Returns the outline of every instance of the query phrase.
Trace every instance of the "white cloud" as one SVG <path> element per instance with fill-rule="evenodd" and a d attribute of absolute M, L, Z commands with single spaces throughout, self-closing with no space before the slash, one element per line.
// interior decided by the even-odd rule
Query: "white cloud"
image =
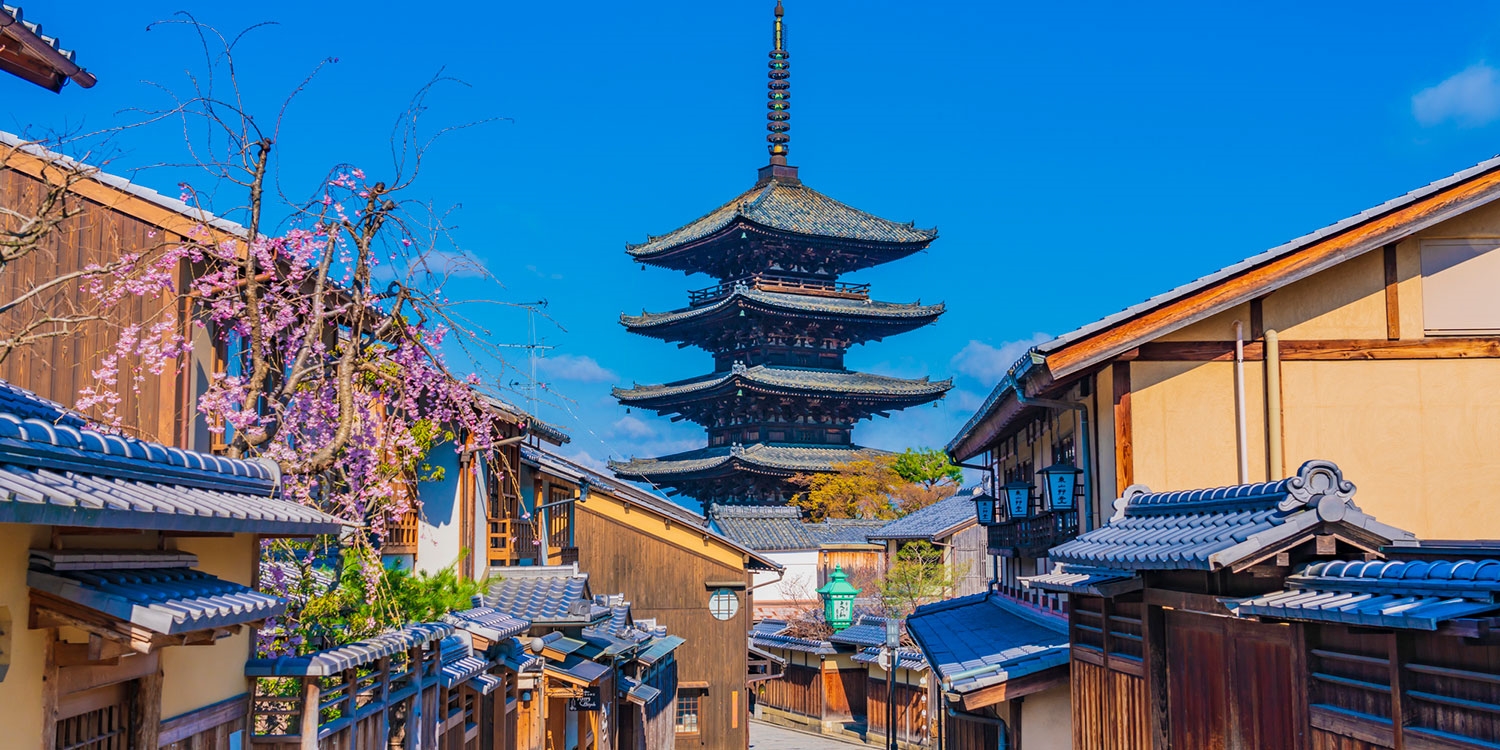
<path fill-rule="evenodd" d="M 1500 76 L 1495 69 L 1482 62 L 1471 66 L 1436 85 L 1420 91 L 1412 97 L 1412 109 L 1414 117 L 1422 126 L 1433 126 L 1452 121 L 1461 127 L 1478 127 L 1500 119 Z"/>
<path fill-rule="evenodd" d="M 1031 347 L 1049 340 L 1053 337 L 1044 333 L 1035 333 L 1028 339 L 1006 342 L 997 347 L 977 340 L 971 340 L 951 359 L 951 364 L 958 372 L 969 376 L 988 386 L 998 383 L 1015 361 Z"/>
<path fill-rule="evenodd" d="M 537 359 L 537 366 L 543 375 L 556 379 L 583 382 L 616 382 L 619 378 L 615 373 L 603 367 L 591 357 L 584 355 L 575 355 L 564 354 Z"/>
<path fill-rule="evenodd" d="M 412 264 L 415 269 L 442 276 L 457 277 L 485 277 L 489 275 L 487 270 L 479 259 L 469 254 L 460 251 L 432 250 L 413 260 Z"/>
<path fill-rule="evenodd" d="M 591 454 L 585 451 L 580 451 L 563 457 L 579 465 L 595 470 L 607 476 L 612 475 L 606 462 L 595 457 Z"/>
<path fill-rule="evenodd" d="M 656 435 L 656 430 L 644 421 L 633 416 L 627 415 L 613 423 L 613 434 L 627 438 L 638 439 L 650 438 Z"/>
<path fill-rule="evenodd" d="M 564 278 L 563 274 L 551 272 L 545 272 L 541 270 L 534 264 L 529 264 L 524 267 L 539 278 L 554 280 L 560 280 Z"/>

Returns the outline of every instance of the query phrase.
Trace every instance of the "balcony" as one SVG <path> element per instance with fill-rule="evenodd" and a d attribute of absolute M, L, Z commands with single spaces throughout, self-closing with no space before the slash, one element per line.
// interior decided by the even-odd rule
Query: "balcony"
<path fill-rule="evenodd" d="M 869 300 L 869 284 L 858 284 L 765 274 L 757 274 L 751 276 L 726 282 L 712 287 L 689 292 L 691 306 L 695 307 L 711 303 L 729 295 L 739 286 L 764 291 L 861 300 Z"/>
<path fill-rule="evenodd" d="M 1076 537 L 1078 533 L 1078 510 L 1043 512 L 1031 517 L 988 527 L 988 550 L 990 554 L 1007 557 L 1021 557 L 1034 558 L 1045 557 L 1050 548 Z"/>
<path fill-rule="evenodd" d="M 419 519 L 417 511 L 413 510 L 398 517 L 391 518 L 387 525 L 388 534 L 381 551 L 386 554 L 416 554 L 418 548 L 419 532 Z"/>

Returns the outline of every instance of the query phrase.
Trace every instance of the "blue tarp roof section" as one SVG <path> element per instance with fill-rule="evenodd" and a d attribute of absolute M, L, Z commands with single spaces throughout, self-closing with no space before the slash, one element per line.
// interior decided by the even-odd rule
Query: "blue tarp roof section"
<path fill-rule="evenodd" d="M 686 642 L 682 637 L 667 635 L 655 637 L 651 643 L 637 655 L 637 660 L 648 666 L 652 665 L 669 655 Z"/>
<path fill-rule="evenodd" d="M 1044 624 L 1042 616 L 1024 613 L 994 594 L 978 594 L 919 607 L 907 620 L 907 628 L 948 691 L 966 693 L 1067 663 L 1069 659 L 1069 643 L 1064 623 Z"/>
<path fill-rule="evenodd" d="M 589 624 L 608 619 L 612 613 L 609 607 L 596 604 L 588 596 L 588 575 L 578 571 L 576 565 L 564 566 L 507 567 L 498 574 L 502 577 L 492 583 L 485 601 L 487 606 L 537 624 Z"/>
<path fill-rule="evenodd" d="M 162 554 L 100 551 L 96 553 L 52 553 L 46 557 L 33 555 L 26 583 L 32 588 L 161 634 L 172 635 L 257 622 L 283 613 L 286 601 L 190 568 L 180 560 L 151 559 Z M 83 568 L 88 564 L 98 565 L 95 569 Z"/>
<path fill-rule="evenodd" d="M 888 523 L 868 536 L 872 539 L 923 539 L 929 541 L 937 541 L 977 522 L 974 495 L 960 493 Z"/>
<path fill-rule="evenodd" d="M 345 526 L 337 519 L 312 509 L 274 498 L 276 478 L 272 465 L 204 454 L 118 435 L 108 435 L 82 428 L 80 419 L 55 404 L 8 384 L 0 384 L 0 522 L 114 528 L 305 535 L 340 532 Z"/>
<path fill-rule="evenodd" d="M 870 615 L 860 615 L 851 626 L 830 636 L 829 641 L 835 643 L 863 646 L 880 646 L 886 642 L 885 630 L 886 618 Z"/>
<path fill-rule="evenodd" d="M 1136 492 L 1116 501 L 1116 511 L 1107 525 L 1050 549 L 1050 559 L 1068 565 L 1126 570 L 1161 569 L 1213 570 L 1234 564 L 1272 546 L 1308 533 L 1327 521 L 1357 528 L 1393 543 L 1414 543 L 1414 534 L 1380 523 L 1353 505 L 1354 485 L 1344 480 L 1337 466 L 1327 461 L 1311 461 L 1303 465 L 1296 476 L 1274 482 L 1197 490 L 1158 493 Z"/>
<path fill-rule="evenodd" d="M 1333 561 L 1314 563 L 1286 579 L 1286 590 L 1244 600 L 1236 607 L 1237 614 L 1366 626 L 1424 630 L 1435 630 L 1442 621 L 1480 615 L 1500 610 L 1500 560 L 1399 560 L 1395 561 Z"/>
<path fill-rule="evenodd" d="M 454 633 L 453 627 L 444 623 L 417 623 L 372 638 L 303 656 L 266 659 L 251 659 L 246 662 L 245 675 L 251 677 L 281 677 L 328 676 L 359 666 L 372 663 L 381 658 L 405 651 L 415 646 L 444 638 Z"/>

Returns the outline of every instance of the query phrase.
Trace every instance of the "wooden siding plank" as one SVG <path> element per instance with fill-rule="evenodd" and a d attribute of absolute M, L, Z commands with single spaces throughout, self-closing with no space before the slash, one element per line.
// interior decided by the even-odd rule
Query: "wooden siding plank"
<path fill-rule="evenodd" d="M 1133 459 L 1133 437 L 1131 402 L 1131 375 L 1129 362 L 1116 362 L 1112 368 L 1112 385 L 1115 460 L 1116 486 L 1116 497 L 1123 496 L 1125 489 L 1134 484 Z"/>
<path fill-rule="evenodd" d="M 1399 280 L 1397 260 L 1397 243 L 1391 243 L 1384 246 L 1383 250 L 1384 280 L 1384 296 L 1386 317 L 1387 339 L 1392 340 L 1401 339 L 1398 285 Z"/>

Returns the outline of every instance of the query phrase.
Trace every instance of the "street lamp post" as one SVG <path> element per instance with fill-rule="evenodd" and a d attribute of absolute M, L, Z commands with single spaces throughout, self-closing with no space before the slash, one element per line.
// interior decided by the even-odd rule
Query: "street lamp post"
<path fill-rule="evenodd" d="M 897 736 L 895 702 L 895 673 L 898 662 L 898 656 L 900 629 L 900 620 L 896 617 L 890 616 L 886 618 L 887 676 L 887 750 L 897 750 Z"/>

